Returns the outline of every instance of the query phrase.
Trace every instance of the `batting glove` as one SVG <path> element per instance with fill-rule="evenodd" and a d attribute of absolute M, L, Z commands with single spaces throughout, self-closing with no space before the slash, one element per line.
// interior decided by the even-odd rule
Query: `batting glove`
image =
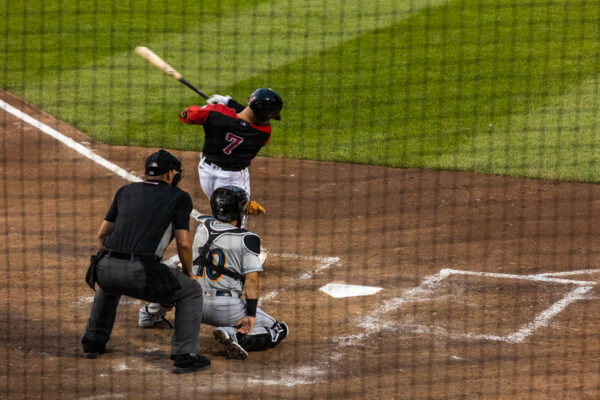
<path fill-rule="evenodd" d="M 266 214 L 266 212 L 265 208 L 255 201 L 250 201 L 249 205 L 248 206 L 248 214 L 253 215 L 259 215 Z"/>
<path fill-rule="evenodd" d="M 208 104 L 218 104 L 227 105 L 229 101 L 231 98 L 231 96 L 224 96 L 216 94 L 215 94 L 206 100 Z"/>

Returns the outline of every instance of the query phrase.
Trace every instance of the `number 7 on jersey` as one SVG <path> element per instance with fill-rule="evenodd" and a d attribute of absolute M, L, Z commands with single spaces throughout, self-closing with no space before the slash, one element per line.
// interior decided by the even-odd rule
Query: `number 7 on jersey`
<path fill-rule="evenodd" d="M 223 150 L 224 154 L 230 155 L 234 149 L 240 145 L 244 140 L 242 137 L 235 135 L 231 133 L 227 133 L 225 137 L 225 138 L 230 144 L 226 146 Z"/>

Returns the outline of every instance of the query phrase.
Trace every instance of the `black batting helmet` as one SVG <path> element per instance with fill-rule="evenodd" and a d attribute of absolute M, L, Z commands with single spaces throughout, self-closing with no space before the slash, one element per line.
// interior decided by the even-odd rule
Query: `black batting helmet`
<path fill-rule="evenodd" d="M 257 119 L 263 121 L 269 121 L 270 119 L 281 120 L 280 112 L 283 106 L 283 100 L 275 91 L 269 88 L 259 88 L 252 93 L 248 98 L 248 104 L 254 113 Z"/>
<path fill-rule="evenodd" d="M 216 189 L 212 194 L 210 199 L 210 203 L 213 216 L 217 219 L 226 222 L 230 222 L 237 220 L 239 224 L 248 211 L 248 203 L 249 199 L 247 193 L 241 188 L 234 186 L 224 186 Z"/>

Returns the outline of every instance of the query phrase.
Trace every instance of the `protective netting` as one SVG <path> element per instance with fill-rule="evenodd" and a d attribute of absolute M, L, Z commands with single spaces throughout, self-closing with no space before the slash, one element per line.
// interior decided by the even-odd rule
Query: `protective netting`
<path fill-rule="evenodd" d="M 600 2 L 596 0 L 516 1 L 512 0 L 242 1 L 137 0 L 104 2 L 96 0 L 0 1 L 0 234 L 0 397 L 13 399 L 240 398 L 574 399 L 599 397 L 597 315 L 599 240 L 598 131 L 600 52 Z M 200 224 L 196 217 L 212 213 L 205 187 L 214 174 L 231 175 L 223 160 L 251 142 L 260 153 L 240 155 L 253 163 L 235 179 L 267 213 L 248 216 L 246 228 L 261 238 L 260 309 L 289 328 L 289 335 L 272 349 L 250 353 L 245 361 L 227 359 L 229 348 L 215 340 L 212 325 L 201 324 L 198 352 L 213 361 L 209 370 L 184 375 L 172 374 L 171 328 L 158 317 L 150 329 L 139 327 L 138 313 L 147 301 L 122 295 L 106 353 L 88 360 L 81 343 L 95 295 L 84 280 L 91 255 L 100 248 L 101 226 L 118 189 L 143 179 L 146 156 L 165 148 L 180 159 L 185 173 L 180 186 L 194 201 L 189 230 L 191 238 Z M 271 88 L 282 97 L 281 121 L 271 119 L 272 135 L 260 120 L 247 120 L 247 99 L 256 88 Z M 168 74 L 133 51 L 141 46 L 149 49 L 172 68 Z M 188 86 L 208 95 L 230 96 L 237 102 L 201 110 L 208 103 Z M 176 267 L 179 258 L 174 239 L 161 259 Z M 156 215 L 141 215 L 141 206 L 126 211 L 151 222 Z M 205 143 L 205 129 L 225 142 Z M 225 266 L 234 267 L 234 259 L 214 256 Z M 202 151 L 211 165 L 198 169 Z M 238 122 L 252 134 L 238 133 Z M 174 323 L 174 309 L 165 316 Z"/>

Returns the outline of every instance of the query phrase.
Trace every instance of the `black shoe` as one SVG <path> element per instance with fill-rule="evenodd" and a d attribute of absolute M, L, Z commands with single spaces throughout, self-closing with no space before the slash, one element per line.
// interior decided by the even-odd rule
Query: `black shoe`
<path fill-rule="evenodd" d="M 90 342 L 88 342 L 84 347 L 84 358 L 89 359 L 95 359 L 99 357 L 99 355 L 106 353 L 106 349 L 105 346 L 94 344 Z"/>
<path fill-rule="evenodd" d="M 199 354 L 195 355 L 185 354 L 179 354 L 171 356 L 174 361 L 174 367 L 172 372 L 176 374 L 180 374 L 193 372 L 205 370 L 209 368 L 211 364 L 209 359 Z"/>

